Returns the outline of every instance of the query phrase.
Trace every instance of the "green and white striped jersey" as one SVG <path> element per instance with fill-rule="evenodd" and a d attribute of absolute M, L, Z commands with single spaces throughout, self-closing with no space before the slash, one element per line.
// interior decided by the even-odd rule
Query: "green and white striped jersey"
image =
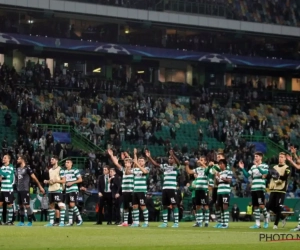
<path fill-rule="evenodd" d="M 209 173 L 209 169 L 208 168 L 198 167 L 197 168 L 193 170 L 196 175 L 197 173 L 197 178 L 195 179 L 196 183 L 196 190 L 201 190 L 208 191 L 209 177 L 208 178 Z"/>
<path fill-rule="evenodd" d="M 133 192 L 147 192 L 147 174 L 145 174 L 138 168 L 134 168 L 131 172 L 133 173 L 134 177 L 134 187 Z M 145 170 L 149 171 L 149 168 L 147 167 L 145 167 Z"/>
<path fill-rule="evenodd" d="M 258 166 L 254 165 L 253 165 L 247 173 L 243 168 L 243 172 L 244 174 L 247 178 L 250 177 L 252 178 L 251 191 L 265 191 L 266 187 L 266 179 L 262 177 L 264 176 L 262 175 L 267 175 L 269 170 L 269 166 L 266 164 L 263 163 Z"/>
<path fill-rule="evenodd" d="M 222 178 L 232 179 L 233 174 L 231 170 L 225 169 L 226 170 L 222 171 L 219 173 L 220 177 L 220 182 L 219 180 L 218 185 L 217 194 L 230 194 L 231 192 L 231 184 L 223 181 Z"/>
<path fill-rule="evenodd" d="M 81 177 L 81 175 L 78 169 L 74 168 L 69 169 L 71 170 L 65 169 L 64 173 L 66 180 L 66 184 L 69 182 L 73 182 L 78 180 L 79 177 Z M 72 184 L 74 185 L 68 186 L 66 185 L 66 193 L 77 192 L 78 192 L 78 184 Z"/>
<path fill-rule="evenodd" d="M 177 186 L 177 182 L 178 170 L 176 166 L 171 166 L 167 164 L 160 164 L 160 168 L 163 172 L 164 179 L 163 184 L 163 190 L 166 189 L 170 189 L 175 190 Z"/>
<path fill-rule="evenodd" d="M 4 176 L 2 177 L 1 188 L 1 192 L 13 192 L 13 186 L 15 182 L 15 175 L 14 168 L 12 164 L 10 164 L 6 166 L 4 164 L 1 168 L 1 170 L 4 174 L 5 172 L 6 177 Z"/>
<path fill-rule="evenodd" d="M 221 172 L 221 170 L 219 166 L 217 165 L 215 165 L 211 167 L 209 172 L 210 176 L 209 178 L 210 180 L 210 185 L 213 181 L 214 185 L 212 186 L 217 187 L 218 187 L 217 181 L 216 181 L 215 177 L 215 173 L 217 173 Z M 231 170 L 230 166 L 228 164 L 226 168 L 227 170 Z"/>
<path fill-rule="evenodd" d="M 208 166 L 208 176 L 209 186 L 213 187 L 214 185 L 214 174 L 211 172 L 213 172 L 212 168 L 214 167 L 212 166 L 213 167 Z"/>
<path fill-rule="evenodd" d="M 122 181 L 122 192 L 133 192 L 134 186 L 134 176 L 135 175 L 131 174 L 126 175 L 125 172 L 125 168 L 122 167 L 123 174 Z"/>

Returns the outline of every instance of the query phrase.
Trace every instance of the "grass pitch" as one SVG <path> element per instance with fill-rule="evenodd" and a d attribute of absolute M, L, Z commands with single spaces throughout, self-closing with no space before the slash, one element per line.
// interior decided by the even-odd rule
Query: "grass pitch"
<path fill-rule="evenodd" d="M 91 222 L 86 222 L 82 226 L 64 227 L 65 228 L 54 227 L 48 228 L 44 227 L 44 223 L 38 222 L 32 227 L 0 226 L 0 250 L 6 249 L 15 250 L 19 249 L 26 250 L 39 250 L 74 249 L 78 250 L 107 249 L 125 249 L 136 250 L 140 249 L 147 250 L 166 250 L 170 249 L 174 250 L 189 249 L 193 250 L 198 249 L 218 250 L 221 249 L 240 250 L 257 249 L 261 250 L 268 249 L 272 249 L 291 250 L 300 248 L 300 241 L 259 242 L 259 233 L 278 234 L 290 234 L 289 230 L 296 226 L 296 222 L 289 222 L 284 229 L 273 230 L 271 223 L 269 229 L 248 229 L 253 223 L 240 222 L 230 223 L 230 229 L 216 229 L 211 227 L 216 223 L 211 223 L 209 228 L 192 228 L 193 222 L 186 222 L 180 223 L 180 228 L 157 228 L 158 223 L 150 223 L 150 228 L 126 228 L 114 226 L 100 225 L 95 225 Z M 298 233 L 291 233 L 296 236 Z"/>

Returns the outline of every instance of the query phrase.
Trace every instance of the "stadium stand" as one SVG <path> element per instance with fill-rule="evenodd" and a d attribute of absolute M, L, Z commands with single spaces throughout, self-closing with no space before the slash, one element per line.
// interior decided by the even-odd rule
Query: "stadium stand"
<path fill-rule="evenodd" d="M 281 148 L 288 148 L 289 138 L 294 142 L 298 139 L 299 132 L 295 125 L 290 127 L 291 123 L 297 124 L 300 116 L 294 115 L 288 120 L 284 118 L 291 112 L 291 107 L 282 105 L 276 107 L 264 104 L 257 104 L 246 112 L 241 111 L 238 103 L 233 103 L 237 108 L 221 107 L 217 100 L 226 98 L 224 92 L 219 94 L 213 88 L 202 93 L 201 98 L 194 98 L 192 102 L 187 104 L 174 97 L 144 95 L 151 89 L 150 84 L 137 83 L 131 94 L 122 92 L 122 88 L 117 92 L 113 82 L 107 82 L 109 91 L 103 91 L 93 99 L 89 91 L 79 93 L 82 88 L 75 87 L 73 94 L 58 86 L 49 84 L 52 80 L 48 79 L 46 84 L 35 90 L 28 86 L 26 90 L 20 86 L 18 90 L 20 95 L 24 94 L 32 101 L 32 105 L 39 110 L 48 110 L 48 114 L 38 121 L 39 114 L 31 116 L 34 124 L 39 123 L 58 124 L 56 125 L 41 125 L 37 138 L 31 137 L 33 146 L 38 151 L 37 141 L 51 128 L 53 132 L 62 131 L 63 126 L 73 126 L 75 130 L 95 144 L 105 148 L 109 145 L 117 151 L 128 150 L 132 151 L 134 147 L 148 147 L 156 158 L 164 156 L 171 148 L 181 157 L 188 156 L 193 158 L 197 155 L 205 154 L 209 159 L 214 160 L 216 150 L 223 150 L 227 153 L 233 167 L 241 159 L 252 165 L 251 155 L 253 144 L 246 144 L 246 141 L 264 141 L 268 143 L 269 151 L 274 144 L 272 153 L 278 153 Z M 56 142 L 41 155 L 45 157 L 55 151 L 60 154 L 59 149 L 65 147 L 66 151 L 60 158 L 77 154 L 76 149 L 72 150 L 69 146 Z M 233 194 L 238 197 L 249 195 L 247 182 L 238 170 L 234 182 L 240 184 Z M 92 173 L 88 180 L 89 187 L 94 187 L 93 181 L 100 172 L 97 166 L 103 164 L 94 158 L 90 167 L 84 168 L 84 173 Z M 25 82 L 31 77 L 42 74 L 38 65 L 34 65 L 34 69 L 28 67 L 24 70 L 23 75 Z M 152 191 L 159 191 L 161 187 L 161 179 L 156 177 L 157 173 L 152 173 L 150 181 Z M 189 179 L 183 170 L 180 179 L 182 188 Z M 58 70 L 55 78 L 68 82 Z M 91 159 L 89 151 L 81 151 L 80 155 Z M 176 94 L 183 86 L 178 84 L 171 92 Z M 284 97 L 280 95 L 276 98 L 291 98 L 292 103 L 294 99 L 287 93 Z M 243 155 L 240 150 L 246 148 L 249 153 Z M 167 94 L 171 83 L 164 88 Z M 11 113 L 15 123 L 17 114 Z M 73 76 L 75 85 L 79 78 Z M 266 124 L 261 123 L 265 117 Z M 239 144 L 233 142 L 238 138 Z M 23 81 L 17 81 L 21 86 Z M 29 131 L 35 131 L 33 126 Z M 215 110 L 212 116 L 211 110 Z M 87 89 L 92 85 L 88 84 Z M 145 86 L 144 91 L 141 86 Z M 152 92 L 156 92 L 155 87 Z M 91 164 L 88 160 L 86 164 Z"/>
<path fill-rule="evenodd" d="M 166 1 L 158 0 L 154 1 L 132 0 L 120 0 L 116 1 L 102 0 L 87 0 L 91 3 L 94 3 L 140 9 L 163 11 L 169 11 L 190 13 L 224 17 L 228 19 L 239 20 L 263 23 L 268 23 L 291 26 L 299 26 L 300 15 L 299 14 L 299 1 L 295 0 L 285 1 L 278 1 L 274 0 L 270 1 L 258 0 L 241 0 L 243 1 L 235 0 L 217 0 L 213 1 L 205 0 L 187 0 L 189 1 L 175 0 Z M 79 2 L 86 2 L 86 0 L 75 0 Z"/>

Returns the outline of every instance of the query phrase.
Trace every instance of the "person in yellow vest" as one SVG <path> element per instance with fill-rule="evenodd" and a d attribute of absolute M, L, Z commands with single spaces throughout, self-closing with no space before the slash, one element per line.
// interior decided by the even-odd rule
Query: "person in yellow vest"
<path fill-rule="evenodd" d="M 49 208 L 48 212 L 49 216 L 49 223 L 44 226 L 50 227 L 48 226 L 53 226 L 54 222 L 55 210 L 55 204 L 57 204 L 60 210 L 60 222 L 59 226 L 62 227 L 65 225 L 64 222 L 66 207 L 65 203 L 63 201 L 63 185 L 64 185 L 66 181 L 65 174 L 64 170 L 59 166 L 58 165 L 58 157 L 54 155 L 51 159 L 51 167 L 49 170 L 49 180 L 45 180 L 44 182 L 45 184 L 49 184 L 48 193 L 49 191 Z"/>
<path fill-rule="evenodd" d="M 269 172 L 270 183 L 269 186 L 270 194 L 268 206 L 268 209 L 274 212 L 276 216 L 274 224 L 273 229 L 278 229 L 278 225 L 280 218 L 282 221 L 282 226 L 284 227 L 286 223 L 286 217 L 282 215 L 282 211 L 285 198 L 286 192 L 288 186 L 288 182 L 287 180 L 291 172 L 288 165 L 286 165 L 286 153 L 282 152 L 279 153 L 278 165 L 275 165 Z"/>
<path fill-rule="evenodd" d="M 250 201 L 246 209 L 246 213 L 245 220 L 250 221 L 252 221 L 253 207 L 251 202 Z"/>

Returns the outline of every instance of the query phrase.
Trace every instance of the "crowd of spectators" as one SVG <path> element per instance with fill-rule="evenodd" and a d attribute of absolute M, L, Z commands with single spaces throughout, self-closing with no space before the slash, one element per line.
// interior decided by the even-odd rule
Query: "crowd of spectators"
<path fill-rule="evenodd" d="M 264 57 L 265 58 L 271 58 L 298 59 L 298 41 L 289 41 L 282 39 L 266 37 L 262 39 L 257 39 L 257 35 L 237 34 L 229 32 L 225 32 L 202 30 L 195 30 L 177 29 L 174 34 L 173 27 L 162 29 L 161 27 L 149 26 L 146 30 L 143 26 L 137 25 L 120 25 L 100 21 L 96 23 L 87 21 L 55 17 L 51 18 L 32 19 L 30 23 L 19 21 L 17 13 L 14 15 L 1 16 L 0 29 L 1 32 L 14 33 L 61 38 L 66 38 L 97 42 L 104 42 L 126 44 L 141 46 L 168 48 L 186 51 L 197 51 L 214 53 Z M 292 25 L 298 22 L 298 12 L 294 7 L 298 5 L 289 0 L 290 4 L 283 7 L 278 2 L 268 1 L 266 6 L 258 1 L 244 1 L 244 3 L 238 3 L 234 1 L 214 1 L 210 4 L 206 1 L 194 1 L 206 5 L 212 5 L 231 6 L 227 9 L 233 12 L 236 19 L 253 21 L 262 22 L 281 20 L 282 24 Z M 94 1 L 103 4 L 117 5 L 135 7 L 140 5 L 145 7 L 146 1 L 105 1 Z M 286 14 L 282 18 L 278 13 L 278 9 L 285 9 Z M 251 15 L 251 11 L 254 12 L 259 11 L 259 14 Z M 151 6 L 156 1 L 148 1 Z M 260 14 L 266 11 L 269 13 Z M 258 20 L 251 20 L 256 17 Z"/>
<path fill-rule="evenodd" d="M 190 122 L 205 121 L 198 129 L 198 148 L 192 148 L 188 144 L 180 145 L 176 144 L 176 134 L 181 130 L 173 125 L 180 119 L 168 120 L 164 114 L 181 105 L 179 100 L 162 96 L 158 97 L 144 92 L 144 81 L 140 78 L 136 78 L 124 85 L 121 80 L 110 81 L 93 79 L 87 79 L 80 74 L 74 74 L 55 68 L 54 79 L 50 78 L 47 67 L 29 64 L 19 75 L 13 70 L 2 64 L 0 71 L 1 83 L 0 102 L 18 114 L 18 120 L 16 124 L 10 124 L 8 114 L 4 117 L 6 125 L 17 131 L 17 140 L 10 145 L 4 140 L 2 144 L 2 154 L 9 151 L 15 164 L 18 153 L 27 156 L 27 161 L 32 167 L 37 177 L 42 181 L 47 174 L 49 158 L 52 154 L 58 155 L 60 159 L 75 156 L 82 156 L 87 157 L 86 165 L 82 172 L 84 176 L 85 185 L 91 189 L 95 188 L 97 178 L 102 172 L 103 165 L 112 164 L 104 152 L 87 152 L 74 147 L 70 144 L 64 144 L 54 140 L 53 133 L 36 124 L 48 124 L 69 125 L 88 138 L 95 144 L 103 148 L 112 148 L 117 154 L 126 149 L 123 142 L 136 146 L 141 154 L 151 145 L 164 146 L 164 154 L 158 156 L 156 160 L 163 162 L 170 149 L 183 161 L 187 156 L 194 167 L 197 157 L 205 154 L 208 161 L 214 161 L 219 148 L 208 148 L 211 137 L 224 144 L 223 150 L 234 171 L 232 196 L 239 197 L 247 197 L 251 194 L 249 182 L 237 168 L 237 162 L 243 160 L 249 168 L 253 162 L 254 145 L 248 143 L 242 136 L 259 134 L 266 136 L 275 133 L 269 125 L 266 119 L 260 120 L 256 117 L 250 120 L 242 121 L 228 109 L 219 104 L 209 89 L 199 89 L 200 96 L 190 98 L 190 105 L 182 110 L 198 118 Z M 162 173 L 152 167 L 148 184 L 149 192 L 161 191 L 162 183 Z M 183 167 L 180 168 L 179 184 L 186 196 L 190 195 L 188 188 L 190 180 Z M 292 177 L 289 189 L 291 197 L 299 186 L 299 179 L 296 172 Z M 155 135 L 166 126 L 170 127 L 170 136 L 163 138 Z M 63 83 L 67 86 L 77 86 L 75 91 L 65 90 L 58 88 L 55 83 Z M 289 146 L 289 140 L 285 137 L 283 146 L 286 150 Z M 268 163 L 272 164 L 276 163 L 276 158 L 269 159 Z M 127 94 L 130 88 L 131 95 Z M 27 83 L 32 82 L 33 86 Z M 27 85 L 23 86 L 24 81 Z"/>
<path fill-rule="evenodd" d="M 214 1 L 206 0 L 189 0 L 185 1 L 181 0 L 171 0 L 167 1 L 159 0 L 103 0 L 74 0 L 80 2 L 86 2 L 117 6 L 132 8 L 161 11 L 166 11 L 170 10 L 180 12 L 189 12 L 217 16 L 222 16 L 228 19 L 241 20 L 245 21 L 269 23 L 293 26 L 299 26 L 300 22 L 299 3 L 297 0 L 284 1 L 274 0 L 263 1 L 259 0 L 212 0 Z"/>

